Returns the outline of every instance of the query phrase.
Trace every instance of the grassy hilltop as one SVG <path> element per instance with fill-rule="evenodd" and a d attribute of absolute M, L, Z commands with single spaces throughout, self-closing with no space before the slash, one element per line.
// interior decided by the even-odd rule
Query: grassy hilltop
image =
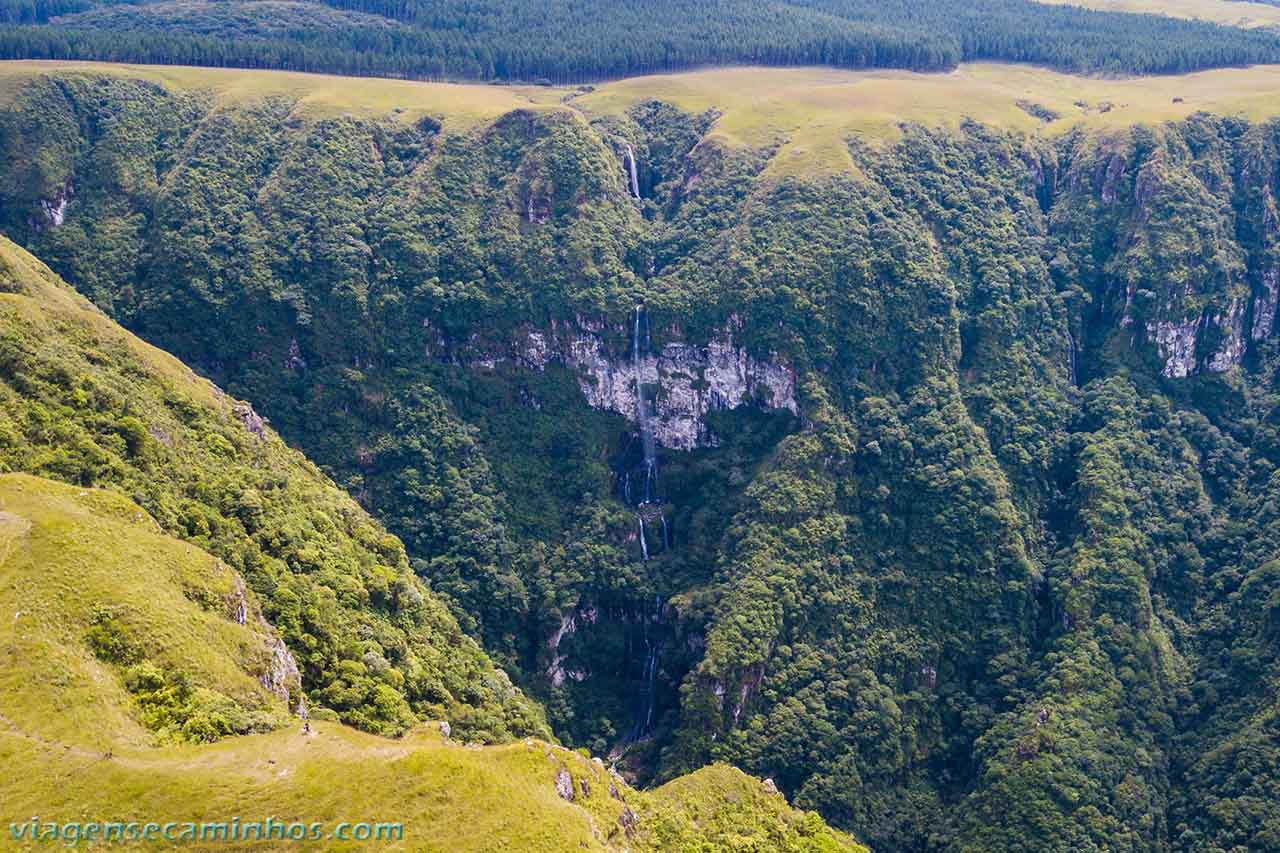
<path fill-rule="evenodd" d="M 1071 0 L 1070 5 L 1105 11 L 1163 15 L 1172 17 L 1215 22 L 1219 24 L 1249 28 L 1258 27 L 1274 27 L 1280 24 L 1280 8 L 1272 3 L 1241 0 Z M 1037 0 L 1044 3 L 1067 5 L 1069 0 Z"/>
<path fill-rule="evenodd" d="M 335 723 L 315 723 L 309 736 L 257 679 L 266 661 L 269 628 L 238 625 L 228 612 L 238 578 L 224 564 L 201 550 L 166 536 L 142 509 L 114 492 L 70 486 L 26 475 L 0 474 L 0 605 L 13 616 L 0 629 L 5 669 L 0 687 L 0 758 L 7 770 L 0 789 L 5 824 L 38 815 L 40 823 L 90 820 L 206 822 L 274 818 L 290 823 L 377 821 L 404 824 L 404 842 L 378 848 L 422 851 L 521 850 L 719 849 L 734 838 L 757 850 L 858 851 L 858 847 L 766 791 L 760 782 L 728 767 L 712 767 L 651 793 L 639 793 L 584 756 L 540 740 L 483 748 L 445 739 L 433 724 L 397 740 L 378 738 Z M 129 686 L 166 675 L 199 696 L 206 719 L 252 705 L 257 733 L 199 746 L 157 746 L 140 717 L 164 712 L 165 699 Z M 573 779 L 572 803 L 557 793 L 556 778 L 563 769 Z M 42 845 L 14 843 L 5 825 L 4 849 L 40 849 Z M 310 849 L 361 849 L 362 845 L 324 842 Z M 629 832 L 619 821 L 627 808 L 636 816 Z M 112 662 L 124 653 L 132 663 L 123 670 Z M 267 842 L 244 849 L 270 849 Z"/>
<path fill-rule="evenodd" d="M 447 134 L 463 134 L 482 128 L 510 111 L 567 109 L 587 120 L 621 116 L 645 101 L 659 100 L 695 114 L 713 109 L 718 115 L 709 138 L 735 145 L 777 149 L 769 168 L 776 174 L 816 174 L 853 168 L 844 142 L 852 135 L 878 143 L 899 138 L 902 124 L 956 129 L 964 119 L 1015 131 L 1056 135 L 1078 128 L 1116 131 L 1138 124 L 1181 120 L 1199 111 L 1261 120 L 1280 114 L 1280 65 L 1219 69 L 1180 75 L 1133 77 L 1083 77 L 1032 66 L 1000 63 L 969 63 L 945 74 L 805 68 L 721 68 L 628 78 L 589 87 L 499 86 L 342 77 L 292 72 L 74 62 L 0 61 L 0 103 L 12 103 L 26 82 L 45 74 L 102 75 L 153 82 L 175 91 L 206 93 L 222 106 L 247 105 L 274 97 L 290 99 L 296 116 L 313 120 L 348 115 L 376 118 L 389 115 L 406 124 L 428 118 L 441 121 Z"/>

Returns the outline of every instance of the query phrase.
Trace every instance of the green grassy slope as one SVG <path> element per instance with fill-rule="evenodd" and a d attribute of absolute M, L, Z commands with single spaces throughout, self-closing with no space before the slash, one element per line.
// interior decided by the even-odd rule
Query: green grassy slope
<path fill-rule="evenodd" d="M 98 751 L 150 744 L 154 735 L 142 721 L 142 710 L 162 710 L 156 702 L 142 702 L 141 679 L 156 672 L 190 684 L 191 706 L 153 726 L 170 738 L 181 735 L 180 724 L 189 723 L 187 731 L 271 729 L 287 723 L 286 694 L 275 696 L 262 683 L 271 669 L 275 637 L 245 594 L 240 578 L 219 560 L 190 545 L 166 537 L 146 512 L 116 493 L 68 486 L 26 475 L 0 474 L 0 604 L 11 617 L 0 628 L 4 726 L 49 741 L 59 741 Z M 245 623 L 235 617 L 243 605 Z M 163 711 L 178 710 L 171 701 Z"/>
<path fill-rule="evenodd" d="M 806 68 L 732 67 L 626 78 L 596 85 L 589 93 L 568 87 L 507 86 L 343 77 L 292 72 L 83 62 L 0 61 L 0 105 L 21 114 L 34 108 L 26 99 L 49 79 L 70 81 L 73 86 L 96 84 L 103 78 L 156 84 L 171 97 L 209 98 L 201 108 L 246 109 L 276 98 L 290 102 L 290 119 L 317 121 L 343 116 L 374 120 L 391 116 L 403 126 L 428 118 L 442 123 L 445 134 L 462 135 L 483 130 L 515 110 L 570 110 L 588 121 L 621 121 L 639 106 L 656 99 L 696 115 L 712 109 L 717 117 L 703 143 L 768 150 L 771 175 L 817 176 L 854 170 L 846 145 L 850 136 L 881 144 L 899 140 L 904 123 L 957 130 L 967 119 L 1003 129 L 1054 138 L 1081 129 L 1115 134 L 1132 126 L 1182 120 L 1198 112 L 1265 120 L 1280 114 L 1280 65 L 1259 65 L 1186 74 L 1136 77 L 1079 76 L 1026 65 L 989 62 L 964 63 L 948 74 Z M 49 197 L 57 191 L 63 166 L 47 152 L 30 161 L 28 179 L 39 172 L 50 184 L 38 188 Z M 145 190 L 145 176 L 122 175 L 121 191 Z M 11 130 L 15 145 L 29 132 L 33 144 L 40 130 L 34 126 Z M 1037 104 L 1058 116 L 1048 121 L 1027 111 L 1025 104 Z M 19 185 L 0 195 L 22 191 Z"/>
<path fill-rule="evenodd" d="M 862 850 L 745 775 L 726 767 L 708 768 L 652 794 L 633 791 L 599 764 L 569 750 L 534 739 L 500 747 L 473 748 L 444 738 L 437 727 L 421 726 L 400 741 L 378 738 L 335 723 L 318 723 L 305 735 L 298 725 L 203 745 L 158 745 L 141 722 L 148 707 L 129 692 L 130 673 L 145 667 L 183 675 L 214 713 L 228 714 L 232 706 L 254 706 L 258 728 L 277 728 L 285 722 L 284 704 L 257 681 L 273 637 L 252 611 L 246 625 L 238 624 L 233 606 L 238 579 L 219 559 L 165 535 L 142 509 L 114 492 L 76 487 L 26 475 L 0 475 L 0 605 L 15 618 L 0 621 L 0 761 L 6 769 L 0 784 L 4 823 L 91 821 L 204 823 L 230 820 L 323 823 L 326 836 L 342 821 L 400 822 L 404 838 L 379 849 L 434 851 L 494 850 L 721 849 L 823 851 Z M 102 660 L 96 614 L 110 612 L 135 661 L 129 669 Z M 241 846 L 194 840 L 193 849 L 277 849 L 279 840 Z M 287 849 L 365 849 L 323 838 Z M 3 849 L 27 849 L 45 846 L 18 841 L 5 825 Z M 563 771 L 573 782 L 573 801 L 564 800 L 555 783 Z"/>
<path fill-rule="evenodd" d="M 366 730 L 396 734 L 423 718 L 448 718 L 467 735 L 486 741 L 547 732 L 539 710 L 518 692 L 411 572 L 402 546 L 304 459 L 270 432 L 248 405 L 235 402 L 179 362 L 121 330 L 23 250 L 2 239 L 0 255 L 0 470 L 28 472 L 84 486 L 108 486 L 130 496 L 159 521 L 163 529 L 216 555 L 241 574 L 297 657 L 310 703 Z"/>

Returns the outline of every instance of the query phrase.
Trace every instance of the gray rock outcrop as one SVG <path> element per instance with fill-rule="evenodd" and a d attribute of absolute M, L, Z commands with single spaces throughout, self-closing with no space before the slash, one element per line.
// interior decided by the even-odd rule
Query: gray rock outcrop
<path fill-rule="evenodd" d="M 477 336 L 452 357 L 458 362 L 491 370 L 503 363 L 513 363 L 526 369 L 541 371 L 554 362 L 576 371 L 580 388 L 590 406 L 635 419 L 637 411 L 637 369 L 643 385 L 657 389 L 653 395 L 654 411 L 650 426 L 658 445 L 676 451 L 716 446 L 719 442 L 706 421 L 710 412 L 748 406 L 799 413 L 794 369 L 777 358 L 758 358 L 734 341 L 731 331 L 721 330 L 704 343 L 676 340 L 668 341 L 657 350 L 635 361 L 630 352 L 611 352 L 606 342 L 607 327 L 604 322 L 581 317 L 569 324 L 553 324 L 549 330 L 526 330 L 511 345 L 497 348 L 484 346 Z M 441 350 L 438 342 L 428 348 L 433 354 Z"/>
<path fill-rule="evenodd" d="M 572 776 L 567 769 L 562 768 L 557 772 L 555 783 L 556 790 L 560 797 L 571 803 L 574 799 L 575 794 Z"/>

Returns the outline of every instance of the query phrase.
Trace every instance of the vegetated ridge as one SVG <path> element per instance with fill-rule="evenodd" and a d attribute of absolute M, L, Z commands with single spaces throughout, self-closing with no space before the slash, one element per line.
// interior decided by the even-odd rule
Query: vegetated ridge
<path fill-rule="evenodd" d="M 1178 72 L 1280 60 L 1280 35 L 1158 15 L 1102 11 L 1017 0 L 978 3 L 973 0 L 773 0 L 763 3 L 746 0 L 659 0 L 638 5 L 606 0 L 569 4 L 546 0 L 518 3 L 361 0 L 242 2 L 179 0 L 124 5 L 93 0 L 3 0 L 0 11 L 0 58 L 75 59 L 280 69 L 400 77 L 575 83 L 709 66 L 747 64 L 945 71 L 961 62 L 991 60 L 1034 63 L 1070 71 L 1141 74 Z"/>
<path fill-rule="evenodd" d="M 1190 111 L 1150 125 L 1108 124 L 1101 104 L 1012 103 L 1013 126 L 946 115 L 877 136 L 842 135 L 846 168 L 772 170 L 787 133 L 733 134 L 710 97 L 668 79 L 672 100 L 637 97 L 636 86 L 581 92 L 581 107 L 528 103 L 490 117 L 315 109 L 298 90 L 232 98 L 132 77 L 68 71 L 11 80 L 0 126 L 0 228 L 39 253 L 111 314 L 248 400 L 403 540 L 408 562 L 522 689 L 544 701 L 549 723 L 567 745 L 617 757 L 619 770 L 647 783 L 723 760 L 773 779 L 779 789 L 880 850 L 1266 850 L 1275 824 L 1275 505 L 1280 126 L 1262 103 L 1246 115 Z M 737 126 L 768 129 L 775 112 Z"/>
<path fill-rule="evenodd" d="M 378 849 L 449 851 L 515 849 L 530 851 L 720 849 L 732 844 L 791 851 L 866 851 L 813 814 L 791 809 L 776 790 L 727 766 L 708 767 L 648 793 L 635 790 L 600 761 L 538 738 L 547 732 L 538 708 L 518 693 L 403 565 L 401 546 L 271 432 L 246 404 L 234 403 L 175 360 L 120 329 L 22 250 L 0 237 L 0 599 L 7 615 L 0 630 L 4 664 L 0 685 L 0 796 L 10 811 L 6 850 L 91 843 L 89 823 L 173 824 L 173 840 L 197 850 L 234 842 L 229 825 L 273 820 L 306 833 L 295 850 L 358 850 L 369 844 L 330 837 L 342 823 L 396 826 Z M 279 836 L 247 836 L 238 849 L 278 849 Z M 114 847 L 145 848 L 155 844 L 129 835 Z M 367 730 L 402 735 L 393 739 L 352 729 L 338 718 Z"/>

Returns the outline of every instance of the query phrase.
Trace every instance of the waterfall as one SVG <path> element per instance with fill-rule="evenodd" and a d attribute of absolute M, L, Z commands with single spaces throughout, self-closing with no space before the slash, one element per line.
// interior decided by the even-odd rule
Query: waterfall
<path fill-rule="evenodd" d="M 651 620 L 657 625 L 661 625 L 661 597 L 654 595 L 655 609 L 653 615 L 641 614 L 644 647 L 645 651 L 644 659 L 640 672 L 640 682 L 637 698 L 633 728 L 627 740 L 635 742 L 651 734 L 653 730 L 657 696 L 657 677 L 662 644 L 660 635 L 656 636 L 651 634 L 649 624 Z"/>
<path fill-rule="evenodd" d="M 647 361 L 651 354 L 651 340 L 648 316 L 643 305 L 637 304 L 633 314 L 632 357 L 633 377 L 636 402 L 636 422 L 642 454 L 643 486 L 631 476 L 637 468 L 634 443 L 626 449 L 621 476 L 621 489 L 627 504 L 635 508 L 637 535 L 643 560 L 647 563 L 651 557 L 649 531 L 655 529 L 655 521 L 661 528 L 657 554 L 670 550 L 672 539 L 671 530 L 662 508 L 655 437 L 652 420 L 656 413 L 653 400 L 647 397 L 644 380 Z M 633 742 L 652 736 L 655 724 L 659 666 L 665 629 L 661 596 L 655 594 L 651 613 L 643 600 L 636 610 L 637 624 L 627 633 L 626 668 L 628 681 L 635 689 L 634 722 L 626 741 Z M 628 159 L 635 190 L 635 167 L 633 155 L 628 146 Z M 634 667 L 639 664 L 638 679 Z"/>
<path fill-rule="evenodd" d="M 645 370 L 652 346 L 649 335 L 649 315 L 645 313 L 644 305 L 636 305 L 631 324 L 631 362 L 632 380 L 635 384 L 636 408 L 636 432 L 640 440 L 640 462 L 633 461 L 635 446 L 627 447 L 625 464 L 617 479 L 621 486 L 622 500 L 636 509 L 636 525 L 639 530 L 640 552 L 647 561 L 654 552 L 649 542 L 649 532 L 655 528 L 655 523 L 662 525 L 662 538 L 657 539 L 659 552 L 671 548 L 672 537 L 671 528 L 662 510 L 662 494 L 658 481 L 658 442 L 653 433 L 654 402 L 645 392 Z"/>
<path fill-rule="evenodd" d="M 646 707 L 641 735 L 648 734 L 652 729 L 653 717 L 656 700 L 656 682 L 658 659 L 660 644 L 656 641 L 649 644 L 649 651 L 646 663 Z"/>
<path fill-rule="evenodd" d="M 637 416 L 637 423 L 640 433 L 645 466 L 645 476 L 644 493 L 641 503 L 650 503 L 656 499 L 656 445 L 650 421 L 649 404 L 645 397 L 643 378 L 643 362 L 649 353 L 650 341 L 648 321 L 642 305 L 635 308 L 633 328 L 633 368 L 636 394 Z"/>
<path fill-rule="evenodd" d="M 643 378 L 645 361 L 649 354 L 650 338 L 647 316 L 642 305 L 637 305 L 634 312 L 633 331 L 633 367 L 636 401 L 636 417 L 643 455 L 644 475 L 642 491 L 634 496 L 629 471 L 624 474 L 623 485 L 625 501 L 638 507 L 638 534 L 643 558 L 646 562 L 650 557 L 644 516 L 646 507 L 659 502 L 657 475 L 656 443 L 651 424 L 651 404 L 646 398 Z M 665 518 L 659 511 L 663 530 L 662 545 L 664 549 L 668 546 L 667 526 Z"/>
<path fill-rule="evenodd" d="M 638 182 L 638 176 L 636 159 L 631 144 L 625 144 L 625 161 L 629 173 L 630 189 L 631 194 L 637 199 L 641 198 Z"/>

